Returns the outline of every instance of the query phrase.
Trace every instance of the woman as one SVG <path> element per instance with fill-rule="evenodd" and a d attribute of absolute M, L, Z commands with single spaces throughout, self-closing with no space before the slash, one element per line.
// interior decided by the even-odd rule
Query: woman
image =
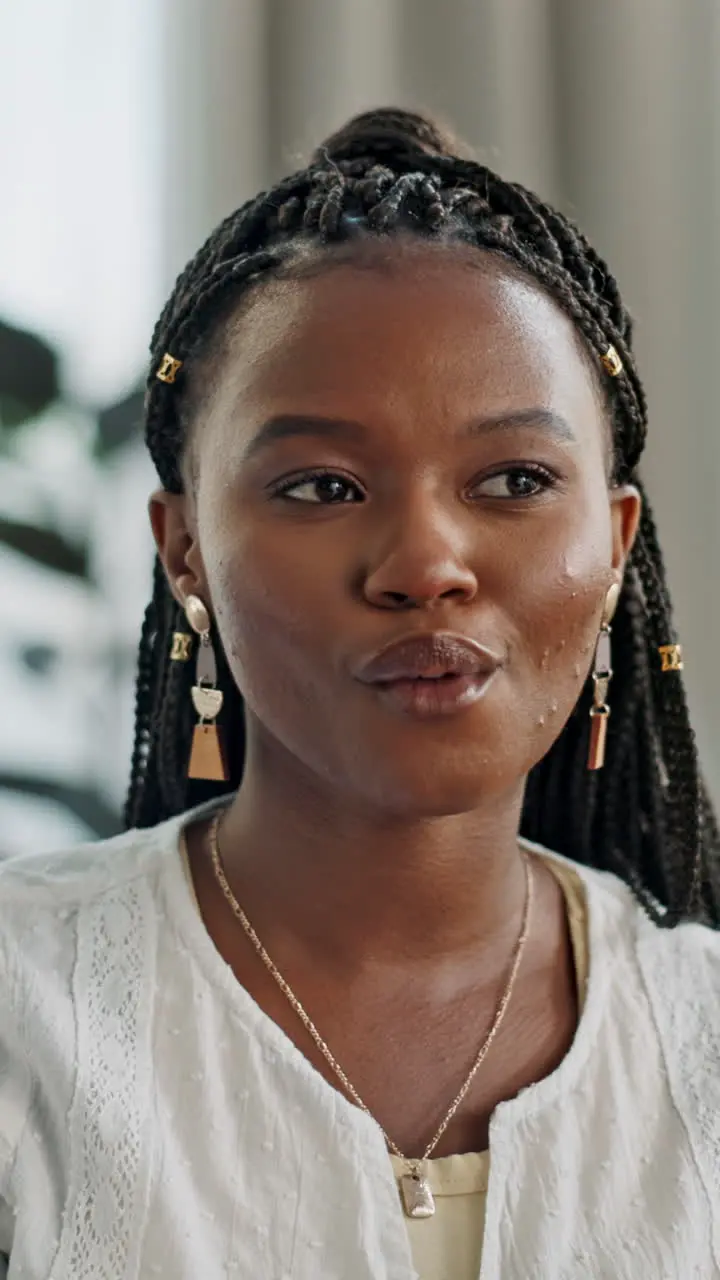
<path fill-rule="evenodd" d="M 534 196 L 461 155 L 421 117 L 390 109 L 359 116 L 324 144 L 306 168 L 228 217 L 181 276 L 153 335 L 146 438 L 162 484 L 149 506 L 159 556 L 139 653 L 136 737 L 125 836 L 47 859 L 19 858 L 4 867 L 1 883 L 0 1239 L 13 1278 L 219 1277 L 367 1280 L 496 1280 L 720 1276 L 720 1065 L 717 828 L 698 772 L 661 554 L 636 469 L 645 438 L 645 402 L 631 349 L 630 322 L 609 271 L 573 225 Z"/>

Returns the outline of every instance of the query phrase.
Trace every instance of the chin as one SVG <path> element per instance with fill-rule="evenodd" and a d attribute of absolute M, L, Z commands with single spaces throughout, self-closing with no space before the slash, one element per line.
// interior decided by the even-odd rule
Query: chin
<path fill-rule="evenodd" d="M 364 791 L 366 800 L 380 812 L 396 818 L 415 820 L 455 816 L 471 812 L 487 802 L 491 795 L 506 794 L 513 786 L 513 780 L 499 777 L 497 771 L 479 769 L 470 773 L 466 766 L 461 772 L 448 770 L 437 767 L 414 776 L 407 773 L 399 777 L 397 769 L 390 768 L 384 777 L 374 779 L 375 783 Z"/>

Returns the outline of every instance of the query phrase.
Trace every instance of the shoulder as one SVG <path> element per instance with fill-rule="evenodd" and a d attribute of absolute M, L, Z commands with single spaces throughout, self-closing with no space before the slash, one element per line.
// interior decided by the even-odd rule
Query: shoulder
<path fill-rule="evenodd" d="M 31 903 L 34 912 L 49 908 L 56 913 L 87 903 L 101 895 L 115 891 L 156 873 L 177 854 L 181 828 L 207 812 L 212 812 L 219 803 L 215 801 L 169 819 L 151 828 L 130 830 L 103 841 L 85 843 L 51 853 L 10 856 L 0 861 L 0 934 L 4 925 L 12 927 L 15 907 Z"/>
<path fill-rule="evenodd" d="M 720 1108 L 720 932 L 699 924 L 682 924 L 671 930 L 659 929 L 643 916 L 638 929 L 637 956 L 659 1030 L 665 1034 L 677 1053 L 685 1056 L 687 1068 L 702 1070 L 704 1063 L 711 1067 Z"/>
<path fill-rule="evenodd" d="M 612 947 L 631 959 L 637 970 L 639 979 L 660 1017 L 664 1008 L 680 1021 L 693 1022 L 698 1013 L 704 1019 L 717 1020 L 720 1031 L 720 932 L 701 924 L 685 923 L 672 928 L 664 928 L 651 919 L 628 885 L 615 874 L 583 866 L 564 859 L 584 883 L 590 915 L 595 915 L 595 939 L 603 950 Z"/>
<path fill-rule="evenodd" d="M 527 846 L 567 867 L 583 884 L 589 920 L 590 963 L 607 970 L 609 999 L 618 983 L 624 994 L 630 994 L 628 988 L 649 1004 L 658 1033 L 672 1057 L 687 1042 L 689 1054 L 707 1058 L 717 1067 L 718 1101 L 720 1105 L 720 933 L 704 925 L 687 923 L 671 929 L 663 928 L 651 920 L 628 885 L 615 874 L 588 867 L 536 846 Z M 617 976 L 614 984 L 609 976 L 610 970 Z"/>
<path fill-rule="evenodd" d="M 95 995 L 99 1019 L 93 1023 L 94 1033 L 120 1000 L 124 1016 L 132 984 L 142 992 L 148 984 L 142 982 L 152 966 L 152 940 L 159 916 L 156 886 L 177 855 L 180 830 L 208 807 L 204 806 L 146 830 L 133 830 L 105 841 L 74 846 L 51 854 L 11 856 L 0 861 L 0 1199 L 36 1097 L 61 1098 L 66 1112 L 70 1107 L 78 1052 L 78 1020 L 92 1021 Z"/>
<path fill-rule="evenodd" d="M 177 839 L 178 820 L 171 821 L 146 830 L 132 830 L 99 842 L 90 842 L 43 854 L 24 854 L 3 859 L 0 863 L 0 925 L 11 923 L 14 907 L 31 902 L 36 911 L 48 906 L 57 911 L 60 906 L 79 905 L 103 892 L 146 874 L 172 845 L 173 836 Z"/>
<path fill-rule="evenodd" d="M 30 1062 L 35 1055 L 34 1038 L 41 1024 L 53 1040 L 61 1020 L 69 1027 L 73 1016 L 73 988 L 78 967 L 82 959 L 84 940 L 97 917 L 107 920 L 121 912 L 125 931 L 132 933 L 133 900 L 138 898 L 136 886 L 157 872 L 172 838 L 173 822 L 145 831 L 132 831 L 101 842 L 91 842 L 43 855 L 23 854 L 0 861 L 0 1002 L 3 1014 L 0 1020 L 0 1059 L 7 1050 L 16 1027 L 16 1049 L 23 1046 Z"/>
<path fill-rule="evenodd" d="M 161 883 L 178 866 L 180 829 L 209 806 L 204 806 L 147 829 L 130 831 L 107 840 L 83 844 L 49 854 L 25 854 L 0 860 L 0 1075 L 3 1045 L 8 1043 L 7 1028 L 14 1024 L 29 1033 L 42 1016 L 55 1023 L 62 1010 L 70 1019 L 75 988 L 86 990 L 91 955 L 104 955 L 103 964 L 108 968 L 122 956 L 128 964 L 151 958 L 151 940 L 158 928 Z"/>
<path fill-rule="evenodd" d="M 30 1058 L 27 1045 L 21 1032 L 22 1022 L 17 996 L 19 986 L 16 959 L 4 944 L 4 940 L 0 937 L 0 1203 L 6 1191 L 8 1173 L 14 1160 L 16 1151 L 27 1120 L 32 1094 L 32 1076 Z"/>
<path fill-rule="evenodd" d="M 646 918 L 643 909 L 627 884 L 616 875 L 610 872 L 587 866 L 523 838 L 521 842 L 524 848 L 557 867 L 563 882 L 577 883 L 590 919 L 590 940 L 593 950 L 611 948 L 629 951 L 632 947 L 641 919 Z"/>
<path fill-rule="evenodd" d="M 572 864 L 586 887 L 590 921 L 591 961 L 605 971 L 605 1016 L 610 1020 L 626 1054 L 628 1045 L 637 1045 L 637 1030 L 641 1025 L 654 1044 L 646 1043 L 642 1072 L 647 1072 L 656 1052 L 668 1099 L 686 1133 L 707 1191 L 714 1201 L 720 1198 L 720 933 L 701 924 L 685 923 L 668 930 L 652 922 L 627 885 L 614 875 Z M 649 1088 L 650 1081 L 645 1074 L 642 1087 Z"/>
<path fill-rule="evenodd" d="M 620 935 L 628 950 L 645 959 L 647 963 L 655 964 L 665 957 L 675 966 L 679 961 L 685 969 L 696 970 L 703 980 L 710 979 L 714 985 L 719 974 L 716 970 L 720 962 L 720 932 L 700 924 L 683 924 L 671 929 L 663 928 L 652 921 L 627 883 L 614 873 L 587 866 L 532 842 L 522 840 L 524 847 L 558 864 L 582 883 L 588 908 L 598 927 L 592 931 L 601 945 Z"/>
<path fill-rule="evenodd" d="M 699 924 L 683 924 L 671 930 L 661 930 L 644 918 L 638 931 L 637 955 L 665 1064 L 669 1090 L 675 1110 L 682 1120 L 711 1201 L 716 1204 L 720 1198 L 720 933 Z"/>
<path fill-rule="evenodd" d="M 85 983 L 89 952 L 104 953 L 107 965 L 121 953 L 129 962 L 151 957 L 151 940 L 157 933 L 163 884 L 171 874 L 179 874 L 179 839 L 182 828 L 218 805 L 214 802 L 176 816 L 152 828 L 132 830 L 105 841 L 82 844 L 50 854 L 11 856 L 0 861 L 0 993 L 23 1022 L 29 995 L 50 1007 L 68 1003 L 73 982 Z M 4 1031 L 0 1021 L 0 1043 Z"/>

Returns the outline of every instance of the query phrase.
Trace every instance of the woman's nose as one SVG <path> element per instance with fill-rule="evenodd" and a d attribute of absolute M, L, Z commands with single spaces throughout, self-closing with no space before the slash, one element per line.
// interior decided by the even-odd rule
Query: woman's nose
<path fill-rule="evenodd" d="M 437 603 L 449 600 L 464 603 L 472 599 L 477 591 L 477 579 L 468 561 L 467 532 L 460 528 L 459 522 L 440 517 L 436 512 L 416 513 L 398 521 L 393 530 L 383 538 L 371 561 L 365 578 L 364 593 L 369 603 L 385 608 L 431 607 Z"/>

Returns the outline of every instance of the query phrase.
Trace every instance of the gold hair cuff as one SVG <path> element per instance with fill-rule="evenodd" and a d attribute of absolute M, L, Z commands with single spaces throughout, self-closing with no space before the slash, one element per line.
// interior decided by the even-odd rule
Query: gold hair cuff
<path fill-rule="evenodd" d="M 667 644 L 659 647 L 658 651 L 661 657 L 662 663 L 662 672 L 682 671 L 684 667 L 682 656 L 682 647 L 678 644 Z"/>
<path fill-rule="evenodd" d="M 171 661 L 177 661 L 184 662 L 190 660 L 191 656 L 191 647 L 193 636 L 189 633 L 174 632 L 173 637 L 170 657 Z"/>
<path fill-rule="evenodd" d="M 165 353 L 156 375 L 158 379 L 168 384 L 174 383 L 178 372 L 182 366 L 182 361 L 175 359 L 170 353 Z"/>
<path fill-rule="evenodd" d="M 623 371 L 624 366 L 618 353 L 614 346 L 610 345 L 601 357 L 601 361 L 605 370 L 610 376 L 615 377 L 619 376 Z"/>

